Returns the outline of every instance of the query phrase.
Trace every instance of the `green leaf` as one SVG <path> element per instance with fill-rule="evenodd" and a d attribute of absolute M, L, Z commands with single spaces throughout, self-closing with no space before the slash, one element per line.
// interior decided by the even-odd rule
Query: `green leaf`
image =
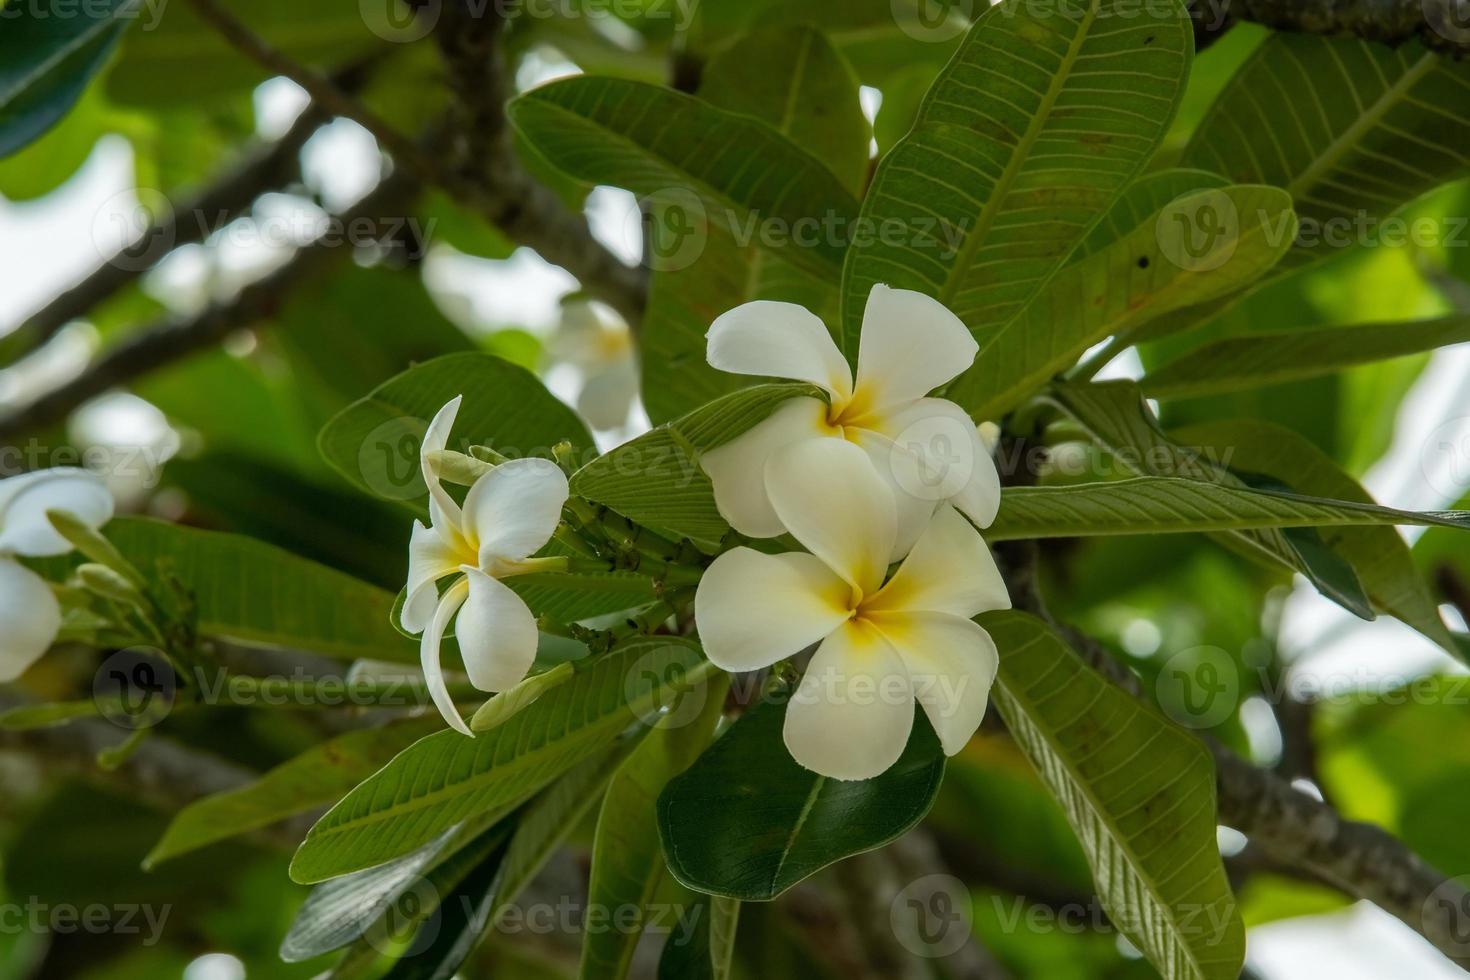
<path fill-rule="evenodd" d="M 1134 382 L 1112 382 L 1104 384 L 1065 384 L 1053 388 L 1055 401 L 1122 468 L 1136 474 L 1204 480 L 1223 488 L 1245 488 L 1244 482 L 1214 461 L 1189 452 L 1168 440 Z M 1372 606 L 1350 566 L 1324 547 L 1310 540 L 1310 532 L 1285 533 L 1269 527 L 1217 537 L 1218 542 L 1255 560 L 1301 572 L 1325 595 L 1362 618 L 1372 619 Z"/>
<path fill-rule="evenodd" d="M 453 980 L 459 968 L 482 939 L 492 911 L 499 901 L 504 885 L 506 855 L 510 845 L 501 838 L 500 846 L 460 878 L 444 891 L 435 888 L 436 895 L 443 895 L 434 905 L 432 928 L 421 947 L 418 941 L 384 976 L 384 980 Z M 432 884 L 444 869 L 437 869 L 429 879 Z"/>
<path fill-rule="evenodd" d="M 200 633 L 350 659 L 362 658 L 417 663 L 417 648 L 393 628 L 388 619 L 394 595 L 334 570 L 245 537 L 196 529 L 145 518 L 116 518 L 105 527 L 104 534 L 145 577 L 156 582 L 165 574 L 178 580 L 194 596 Z M 29 563 L 53 580 L 61 580 L 76 562 L 76 558 L 34 560 Z"/>
<path fill-rule="evenodd" d="M 1143 9 L 1124 0 L 1066 0 L 1040 8 L 1023 0 L 1008 0 L 981 13 L 958 52 L 929 91 L 912 132 L 883 159 L 863 203 L 860 221 L 866 228 L 902 228 L 902 243 L 889 234 L 853 242 L 842 275 L 844 348 L 856 351 L 863 310 L 873 284 L 918 290 L 943 301 L 981 339 L 1022 312 L 1151 157 L 1173 118 L 1188 71 L 1193 42 L 1188 19 L 1172 2 Z"/>
<path fill-rule="evenodd" d="M 1124 480 L 1048 487 L 1016 487 L 1003 490 L 1000 515 L 985 533 L 987 540 L 1001 540 L 1153 533 L 1206 532 L 1308 527 L 1347 527 L 1381 525 L 1438 526 L 1470 530 L 1470 511 L 1406 512 L 1367 503 L 1319 498 L 1291 493 L 1215 484 L 1192 479 L 1147 476 Z"/>
<path fill-rule="evenodd" d="M 584 980 L 623 980 L 627 976 L 655 896 L 666 872 L 657 829 L 656 801 L 669 781 L 687 769 L 707 746 L 722 712 L 728 680 L 723 674 L 716 681 L 690 689 L 613 775 L 599 815 L 593 849 L 589 889 L 589 907 L 606 910 L 636 910 L 636 919 L 619 916 L 619 928 L 586 932 L 578 975 Z"/>
<path fill-rule="evenodd" d="M 1394 48 L 1355 39 L 1282 32 L 1267 38 L 1238 71 L 1199 126 L 1182 157 L 1180 165 L 1218 172 L 1234 182 L 1268 183 L 1291 193 L 1304 232 L 1279 269 L 1282 273 L 1364 242 L 1359 230 L 1367 217 L 1370 229 L 1425 192 L 1463 174 L 1470 140 L 1470 65 L 1430 53 L 1416 42 Z"/>
<path fill-rule="evenodd" d="M 786 706 L 768 700 L 740 719 L 687 772 L 669 782 L 658 803 L 658 824 L 670 873 L 681 883 L 703 893 L 750 901 L 769 901 L 818 870 L 851 855 L 876 848 L 896 839 L 922 819 L 933 803 L 944 774 L 945 758 L 926 717 L 918 711 L 909 743 L 898 763 L 876 778 L 858 781 L 831 780 L 803 768 L 792 759 L 781 738 Z"/>
<path fill-rule="evenodd" d="M 974 365 L 949 386 L 945 394 L 977 418 L 996 418 L 1010 410 L 1057 373 L 1071 366 L 1083 352 L 1110 336 L 1124 335 L 1160 316 L 1223 295 L 1258 279 L 1280 259 L 1290 243 L 1293 222 L 1288 195 L 1278 189 L 1256 186 L 1206 190 L 1168 204 L 1110 246 L 1065 268 L 1019 316 L 982 336 Z M 1190 215 L 1203 208 L 1239 214 L 1234 233 L 1214 240 L 1220 251 L 1198 254 L 1175 251 L 1175 241 L 1159 231 L 1174 215 Z"/>
<path fill-rule="evenodd" d="M 1232 337 L 1208 343 L 1150 372 L 1139 384 L 1148 396 L 1161 399 L 1201 397 L 1317 377 L 1372 362 L 1411 355 L 1470 340 L 1470 316 L 1454 315 L 1434 319 L 1394 323 L 1379 323 L 1306 330 L 1296 330 Z"/>
<path fill-rule="evenodd" d="M 84 700 L 30 704 L 17 706 L 0 713 L 0 729 L 7 731 L 29 731 L 60 726 L 79 719 L 100 717 L 101 709 L 95 697 Z"/>
<path fill-rule="evenodd" d="M 1241 420 L 1196 425 L 1171 433 L 1176 442 L 1216 454 L 1237 473 L 1257 474 L 1276 480 L 1296 492 L 1362 504 L 1373 504 L 1372 497 L 1351 477 L 1305 438 L 1283 427 L 1263 421 Z M 1345 527 L 1323 535 L 1323 544 L 1338 553 L 1353 567 L 1375 608 L 1398 618 L 1451 652 L 1459 652 L 1441 618 L 1437 603 L 1423 579 L 1403 538 L 1390 527 Z"/>
<path fill-rule="evenodd" d="M 665 424 L 592 461 L 571 477 L 571 493 L 607 506 L 635 522 L 709 548 L 715 548 L 730 528 L 715 506 L 712 483 L 698 464 L 699 454 L 722 445 L 764 420 L 785 400 L 794 397 L 824 397 L 814 387 L 797 384 L 768 384 L 747 387 L 721 398 L 672 423 Z"/>
<path fill-rule="evenodd" d="M 738 900 L 719 896 L 701 895 L 696 903 L 689 907 L 681 918 L 679 934 L 670 936 L 663 949 L 658 966 L 657 980 L 728 980 L 731 973 L 735 936 L 741 904 Z"/>
<path fill-rule="evenodd" d="M 993 698 L 1015 739 L 1065 811 L 1090 861 L 1097 893 L 1114 923 L 1167 980 L 1236 980 L 1246 952 L 1244 931 L 1217 847 L 1215 779 L 1210 755 L 1201 743 L 1088 667 L 1045 624 L 1021 612 L 1002 612 L 980 617 L 1002 655 Z"/>
<path fill-rule="evenodd" d="M 750 300 L 792 301 L 835 323 L 837 290 L 833 277 L 812 276 L 754 243 L 741 246 L 730 233 L 712 226 L 702 249 L 690 264 L 655 262 L 640 337 L 643 400 L 653 422 L 667 422 L 748 384 L 750 379 L 715 370 L 705 361 L 705 334 L 717 316 Z M 850 190 L 859 190 L 867 175 L 868 129 L 857 98 L 857 84 L 847 64 L 822 34 L 806 25 L 757 31 L 714 59 L 703 75 L 699 96 L 716 107 L 756 116 L 824 161 Z"/>
<path fill-rule="evenodd" d="M 471 445 L 488 445 L 506 456 L 550 456 L 552 448 L 564 440 L 585 457 L 594 454 L 594 440 L 572 410 L 555 399 L 531 372 L 491 355 L 476 352 L 443 356 L 399 374 L 341 412 L 326 425 L 319 436 L 319 448 L 329 463 L 351 482 L 376 496 L 412 504 L 425 511 L 427 494 L 421 475 L 418 456 L 423 434 L 435 414 L 455 396 L 464 396 L 449 447 L 462 450 Z"/>
<path fill-rule="evenodd" d="M 822 163 L 764 123 L 742 114 L 720 110 L 695 98 L 658 86 L 613 78 L 580 76 L 544 85 L 513 100 L 507 109 L 516 127 L 548 161 L 571 176 L 592 183 L 612 184 L 679 208 L 679 219 L 694 237 L 706 221 L 742 238 L 765 229 L 782 228 L 783 234 L 761 236 L 762 244 L 794 265 L 816 275 L 835 277 L 842 261 L 843 243 L 819 233 L 823 221 L 848 222 L 857 211 L 857 202 Z M 790 234 L 816 221 L 816 236 Z M 696 237 L 681 244 L 697 250 L 701 242 Z"/>
<path fill-rule="evenodd" d="M 119 38 L 138 13 L 140 0 L 104 0 L 63 11 L 19 2 L 6 11 L 4 29 L 0 33 L 0 159 L 41 138 L 77 103 L 93 75 L 101 69 Z"/>
<path fill-rule="evenodd" d="M 291 876 L 299 882 L 314 882 L 389 861 L 416 848 L 471 815 L 510 810 L 638 721 L 669 702 L 686 685 L 695 682 L 711 669 L 691 641 L 667 637 L 637 639 L 581 666 L 574 678 L 553 689 L 494 730 L 471 740 L 447 729 L 419 741 L 344 798 L 313 827 L 292 862 Z"/>
<path fill-rule="evenodd" d="M 1176 199 L 1208 190 L 1226 188 L 1230 183 L 1218 175 L 1204 171 L 1179 168 L 1151 172 L 1141 176 L 1127 187 L 1104 216 L 1092 229 L 1069 261 L 1073 263 L 1103 250 L 1120 240 Z"/>
<path fill-rule="evenodd" d="M 164 836 L 143 861 L 145 869 L 167 860 L 219 841 L 269 825 L 287 817 L 335 802 L 414 742 L 442 727 L 438 718 L 418 718 L 396 722 L 377 728 L 349 732 L 324 741 L 245 786 L 194 801 L 175 815 Z"/>

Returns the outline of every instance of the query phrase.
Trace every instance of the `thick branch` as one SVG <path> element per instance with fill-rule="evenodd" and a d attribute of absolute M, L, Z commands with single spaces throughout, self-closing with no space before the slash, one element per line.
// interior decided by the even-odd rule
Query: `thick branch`
<path fill-rule="evenodd" d="M 1189 5 L 1199 31 L 1213 38 L 1235 21 L 1251 21 L 1279 29 L 1326 35 L 1347 35 L 1395 46 L 1417 40 L 1432 50 L 1458 57 L 1470 52 L 1470 13 L 1461 0 L 1195 0 Z"/>
<path fill-rule="evenodd" d="M 269 319 L 279 309 L 290 288 L 319 269 L 331 256 L 349 246 L 358 226 L 366 221 L 379 230 L 392 227 L 380 219 L 402 212 L 416 185 L 403 175 L 390 176 L 358 204 L 333 222 L 328 231 L 301 250 L 283 267 L 244 288 L 235 298 L 212 304 L 194 316 L 168 318 L 129 334 L 71 381 L 0 417 L 0 445 L 11 443 L 26 434 L 64 420 L 71 411 L 87 401 L 151 371 L 213 346 L 235 331 Z"/>
<path fill-rule="evenodd" d="M 552 192 L 528 175 L 515 156 L 505 134 L 504 101 L 498 41 L 500 15 L 497 5 L 444 3 L 440 16 L 439 36 L 451 39 L 445 48 L 464 55 L 450 59 L 452 90 L 473 118 L 475 128 L 456 127 L 455 138 L 469 141 L 467 146 L 491 149 L 483 155 L 452 152 L 448 163 L 404 135 L 359 101 L 346 95 L 329 79 L 272 47 L 215 0 L 190 0 L 201 16 L 241 53 L 302 86 L 324 109 L 361 123 L 402 167 L 424 182 L 435 185 L 509 235 L 575 275 L 585 288 L 636 324 L 645 302 L 646 278 L 640 270 L 624 265 L 593 238 L 585 218 L 568 210 Z M 471 158 L 476 166 L 462 166 Z"/>

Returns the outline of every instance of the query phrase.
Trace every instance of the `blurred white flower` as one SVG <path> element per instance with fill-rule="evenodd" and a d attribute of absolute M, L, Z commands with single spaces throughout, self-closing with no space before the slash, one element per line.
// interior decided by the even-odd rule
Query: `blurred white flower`
<path fill-rule="evenodd" d="M 65 511 L 95 529 L 103 525 L 113 516 L 114 502 L 103 481 L 89 471 L 74 468 L 59 468 L 32 472 L 0 481 L 0 683 L 15 680 L 48 650 L 54 641 L 63 623 L 60 604 L 47 581 L 13 559 L 17 557 L 43 557 L 65 555 L 73 546 L 54 529 L 47 516 L 48 511 Z"/>
<path fill-rule="evenodd" d="M 981 535 L 951 505 L 941 505 L 892 579 L 884 581 L 898 522 L 893 496 L 860 448 L 841 440 L 826 439 L 779 449 L 765 465 L 765 480 L 771 503 L 786 528 L 811 552 L 768 555 L 742 546 L 717 557 L 703 577 L 696 592 L 696 623 L 709 660 L 726 671 L 753 671 L 820 643 L 789 706 L 784 729 L 784 742 L 798 764 L 836 779 L 864 779 L 879 775 L 899 759 L 909 738 L 916 699 L 923 707 L 948 755 L 958 752 L 981 724 L 999 656 L 989 634 L 971 619 L 981 612 L 1011 607 L 1005 584 Z"/>
<path fill-rule="evenodd" d="M 713 482 L 718 510 L 737 531 L 756 538 L 778 537 L 785 529 L 768 495 L 763 477 L 767 457 L 784 446 L 827 438 L 845 439 L 863 449 L 896 498 L 898 524 L 891 560 L 907 554 L 942 500 L 949 500 L 983 528 L 993 521 L 999 504 L 1000 482 L 991 454 L 965 411 L 949 400 L 925 396 L 963 372 L 973 361 L 979 347 L 961 321 L 936 300 L 921 293 L 876 284 L 869 295 L 862 325 L 856 380 L 820 318 L 796 304 L 767 301 L 747 303 L 720 316 L 708 332 L 707 361 L 715 368 L 732 373 L 806 381 L 827 391 L 830 404 L 813 397 L 786 400 L 770 417 L 727 444 L 704 453 L 700 461 Z"/>
<path fill-rule="evenodd" d="M 555 361 L 571 365 L 581 373 L 583 380 L 576 402 L 576 409 L 596 430 L 618 429 L 627 423 L 634 402 L 639 392 L 640 379 L 635 347 L 628 327 L 615 313 L 585 298 L 571 297 L 563 301 L 560 322 L 551 340 L 549 352 Z"/>
<path fill-rule="evenodd" d="M 509 688 L 525 677 L 534 661 L 539 638 L 535 618 L 526 603 L 500 579 L 546 569 L 560 560 L 529 557 L 548 543 L 558 524 L 569 492 L 566 476 L 554 462 L 535 458 L 515 459 L 497 465 L 472 485 L 461 508 L 440 483 L 431 455 L 445 449 L 462 398 L 457 397 L 440 410 L 426 432 L 421 449 L 421 468 L 430 493 L 431 527 L 416 521 L 411 540 L 407 595 L 401 614 L 401 626 L 410 633 L 422 633 L 421 663 L 432 698 L 449 725 L 467 736 L 473 734 L 449 696 L 440 662 L 440 647 L 450 621 L 456 617 L 456 634 L 470 681 L 478 689 L 492 693 Z M 436 584 L 448 576 L 456 577 L 441 597 Z"/>

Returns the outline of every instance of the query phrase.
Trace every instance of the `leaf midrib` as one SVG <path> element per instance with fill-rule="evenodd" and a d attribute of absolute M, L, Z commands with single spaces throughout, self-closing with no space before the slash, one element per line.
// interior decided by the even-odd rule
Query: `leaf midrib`
<path fill-rule="evenodd" d="M 1027 129 L 994 186 L 990 198 L 982 209 L 973 232 L 967 236 L 947 274 L 937 297 L 944 306 L 951 307 L 964 275 L 989 232 L 1021 170 L 1029 160 L 1031 150 L 1048 123 L 1050 112 L 1066 85 L 1097 15 L 1101 0 L 1090 0 L 1087 13 L 1081 22 L 1057 71 L 1053 76 L 1037 111 L 1030 119 Z"/>
<path fill-rule="evenodd" d="M 106 17 L 93 20 L 86 29 L 72 36 L 66 43 L 55 49 L 51 55 L 36 65 L 33 71 L 17 78 L 15 85 L 0 93 L 0 107 L 8 106 L 21 96 L 40 78 L 44 77 L 101 36 L 104 32 L 116 28 L 122 12 L 136 6 L 136 0 L 123 0 Z"/>

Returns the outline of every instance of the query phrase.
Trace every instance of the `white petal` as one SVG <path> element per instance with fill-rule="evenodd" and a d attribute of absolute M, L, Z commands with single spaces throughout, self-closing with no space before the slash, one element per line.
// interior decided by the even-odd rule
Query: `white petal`
<path fill-rule="evenodd" d="M 477 570 L 465 568 L 469 583 L 469 598 L 457 618 L 456 634 L 470 681 L 478 689 L 489 692 L 506 690 L 523 680 L 532 666 L 538 646 L 538 633 L 535 618 L 524 601 L 503 583 Z"/>
<path fill-rule="evenodd" d="M 882 584 L 896 535 L 897 520 L 894 497 L 861 448 L 840 439 L 818 439 L 789 446 L 772 455 L 766 462 L 765 481 L 772 503 L 785 528 L 800 542 L 863 595 L 871 595 Z"/>
<path fill-rule="evenodd" d="M 439 410 L 427 429 L 422 441 L 420 457 L 422 475 L 430 493 L 430 509 L 433 526 L 444 531 L 451 527 L 457 531 L 462 525 L 460 508 L 441 484 L 430 458 L 432 453 L 446 449 L 448 442 L 463 396 L 457 396 Z"/>
<path fill-rule="evenodd" d="M 831 778 L 849 780 L 873 778 L 890 768 L 903 753 L 912 727 L 914 708 L 907 668 L 897 652 L 873 630 L 851 622 L 832 633 L 818 649 L 788 707 L 783 736 L 792 757 L 805 768 Z"/>
<path fill-rule="evenodd" d="M 770 453 L 796 442 L 835 435 L 835 431 L 826 425 L 827 406 L 817 398 L 791 398 L 779 406 L 771 416 L 728 443 L 700 454 L 700 464 L 712 481 L 717 509 L 736 531 L 753 538 L 770 538 L 786 532 L 770 502 L 764 482 L 764 465 Z"/>
<path fill-rule="evenodd" d="M 410 543 L 409 571 L 406 586 L 407 596 L 400 615 L 400 624 L 409 633 L 420 633 L 429 625 L 438 602 L 438 594 L 435 584 L 439 579 L 457 572 L 463 559 L 436 529 L 427 527 L 415 520 Z"/>
<path fill-rule="evenodd" d="M 577 410 L 594 429 L 606 431 L 619 428 L 625 424 L 639 390 L 640 378 L 637 362 L 630 356 L 620 358 L 610 365 L 601 366 L 589 372 L 577 398 Z"/>
<path fill-rule="evenodd" d="M 899 653 L 907 667 L 915 698 L 923 707 L 947 755 L 954 755 L 965 745 L 981 724 L 998 668 L 998 650 L 987 632 L 971 620 L 939 613 L 886 613 L 870 615 L 869 620 Z"/>
<path fill-rule="evenodd" d="M 62 617 L 60 605 L 45 580 L 33 572 L 12 561 L 0 559 L 0 682 L 9 682 L 16 679 L 49 649 L 61 627 Z"/>
<path fill-rule="evenodd" d="M 421 637 L 421 666 L 431 698 L 443 717 L 450 726 L 463 734 L 473 737 L 473 733 L 458 712 L 447 689 L 440 660 L 440 651 L 443 637 L 450 621 L 463 604 L 468 594 L 469 587 L 467 580 L 461 579 L 453 584 L 440 599 L 428 628 Z"/>
<path fill-rule="evenodd" d="M 872 611 L 895 612 L 901 611 L 938 612 L 969 619 L 983 612 L 1011 608 L 1011 599 L 991 553 L 981 536 L 968 521 L 950 506 L 945 505 L 936 514 L 908 557 L 881 591 L 871 599 L 865 608 Z"/>
<path fill-rule="evenodd" d="M 979 346 L 961 320 L 938 301 L 923 293 L 875 284 L 868 298 L 862 324 L 855 399 L 868 411 L 876 411 L 920 398 L 959 375 L 973 363 Z"/>
<path fill-rule="evenodd" d="M 46 515 L 50 509 L 67 512 L 93 528 L 99 528 L 113 516 L 114 501 L 103 480 L 85 469 L 59 468 L 29 473 L 0 482 L 0 552 L 36 557 L 61 555 L 71 552 L 73 546 L 54 529 Z"/>
<path fill-rule="evenodd" d="M 945 399 L 923 398 L 907 406 L 868 418 L 868 424 L 907 452 L 894 456 L 894 471 L 898 483 L 912 495 L 931 500 L 951 500 L 983 528 L 994 521 L 1000 502 L 1000 480 L 992 455 L 975 424 L 960 406 Z"/>
<path fill-rule="evenodd" d="M 768 666 L 820 640 L 848 618 L 851 588 L 815 556 L 798 553 L 767 555 L 742 546 L 718 556 L 701 578 L 695 597 L 696 622 L 706 654 L 713 664 L 727 671 L 753 671 Z"/>
<path fill-rule="evenodd" d="M 938 504 L 932 496 L 911 494 L 906 487 L 914 485 L 909 475 L 919 472 L 922 463 L 887 437 L 871 430 L 848 427 L 845 431 L 848 439 L 866 452 L 874 469 L 888 486 L 894 497 L 897 519 L 895 539 L 889 557 L 890 563 L 906 556 L 927 527 Z"/>
<path fill-rule="evenodd" d="M 479 479 L 469 491 L 464 504 L 464 530 L 468 538 L 477 541 L 481 565 L 485 567 L 495 558 L 518 561 L 541 549 L 550 539 L 556 528 L 569 493 L 567 477 L 556 463 L 540 458 L 513 459 L 498 465 Z"/>
<path fill-rule="evenodd" d="M 851 371 L 821 318 L 797 304 L 763 300 L 748 303 L 730 310 L 716 319 L 707 334 L 707 361 L 716 369 L 730 373 L 806 381 L 823 388 L 833 395 L 835 401 L 845 402 L 852 393 Z"/>

